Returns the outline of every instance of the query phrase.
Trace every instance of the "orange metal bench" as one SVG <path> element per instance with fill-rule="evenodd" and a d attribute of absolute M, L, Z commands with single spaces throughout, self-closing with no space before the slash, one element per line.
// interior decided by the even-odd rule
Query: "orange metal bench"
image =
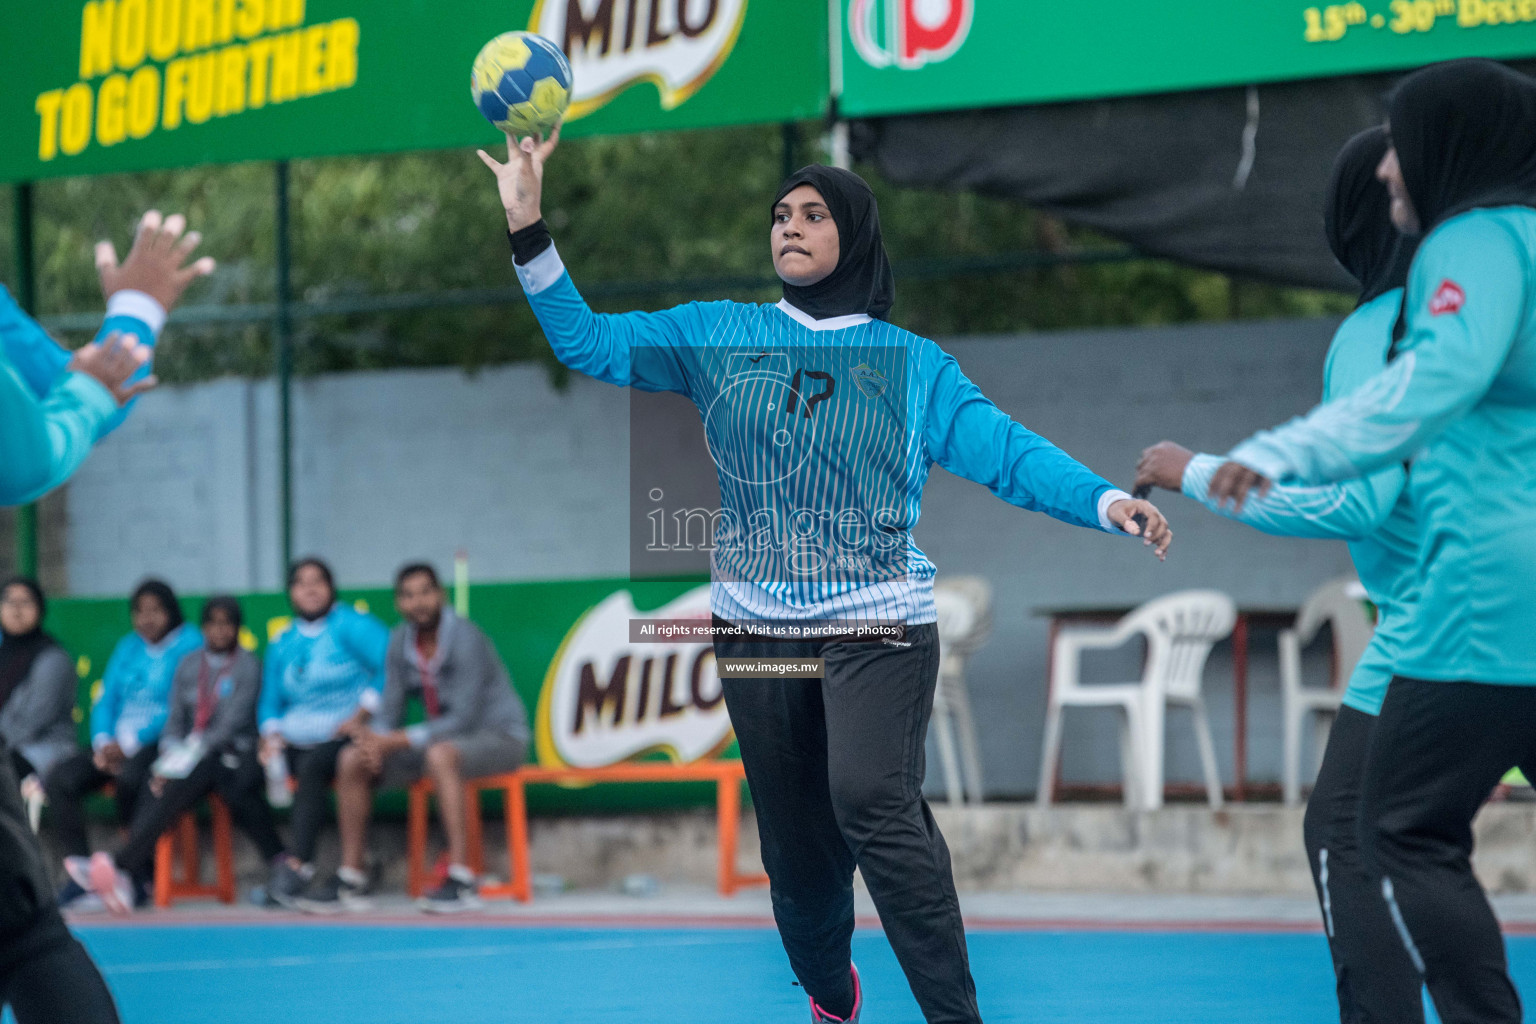
<path fill-rule="evenodd" d="M 190 811 L 182 815 L 178 822 L 158 838 L 155 851 L 154 878 L 154 901 L 157 908 L 168 908 L 178 899 L 215 898 L 226 904 L 235 903 L 236 895 L 231 818 L 227 807 L 217 794 L 210 794 L 208 800 L 210 808 L 213 844 L 216 866 L 216 884 L 209 886 L 201 883 L 199 840 L 195 815 Z M 180 871 L 175 871 L 179 859 Z"/>
<path fill-rule="evenodd" d="M 503 791 L 510 878 L 506 883 L 482 887 L 481 896 L 529 901 L 532 895 L 526 799 L 526 785 L 556 783 L 715 782 L 718 835 L 718 891 L 729 896 L 742 887 L 767 884 L 766 874 L 740 874 L 736 868 L 740 812 L 740 787 L 746 776 L 740 761 L 719 760 L 679 764 L 664 762 L 635 762 L 597 768 L 525 766 L 511 773 L 465 781 L 470 866 L 478 876 L 484 871 L 483 833 L 479 808 L 479 794 L 487 789 Z M 427 881 L 426 856 L 428 798 L 435 788 L 430 778 L 419 781 L 409 789 L 408 822 L 408 887 L 412 898 L 422 895 Z"/>

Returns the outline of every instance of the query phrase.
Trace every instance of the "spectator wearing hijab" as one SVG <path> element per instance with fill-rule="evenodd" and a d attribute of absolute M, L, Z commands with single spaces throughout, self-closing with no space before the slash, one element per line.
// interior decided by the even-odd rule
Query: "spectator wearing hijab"
<path fill-rule="evenodd" d="M 1402 232 L 1424 235 L 1407 281 L 1402 338 L 1389 368 L 1350 395 L 1239 446 L 1213 480 L 1213 497 L 1238 501 L 1267 481 L 1325 482 L 1350 478 L 1410 459 L 1408 486 L 1421 529 L 1418 570 L 1420 592 L 1371 743 L 1362 784 L 1360 832 L 1364 855 L 1445 1024 L 1517 1024 L 1522 1016 L 1498 924 L 1472 871 L 1472 818 L 1491 789 L 1511 766 L 1536 768 L 1536 607 L 1529 598 L 1536 583 L 1536 269 L 1536 82 L 1492 61 L 1466 60 L 1431 66 L 1406 77 L 1389 101 L 1391 146 L 1378 171 L 1392 195 L 1392 218 Z M 1368 1019 L 1393 1019 L 1368 1007 Z"/>
<path fill-rule="evenodd" d="M 86 797 L 112 783 L 120 822 L 130 826 L 149 781 L 151 766 L 158 755 L 158 742 L 169 713 L 169 701 L 174 673 L 183 658 L 203 644 L 198 630 L 185 624 L 181 606 L 172 588 L 161 580 L 151 579 L 140 584 L 130 599 L 133 630 L 117 644 L 103 674 L 101 694 L 90 715 L 92 749 L 70 756 L 53 770 L 47 788 L 51 819 L 56 836 L 66 856 L 88 856 L 90 852 L 83 805 Z M 85 893 L 71 878 L 61 894 L 61 902 L 69 903 Z"/>
<path fill-rule="evenodd" d="M 73 712 L 76 695 L 76 676 L 71 658 L 43 628 L 47 605 L 40 586 L 30 578 L 14 577 L 0 586 L 0 739 L 9 750 L 12 763 L 24 789 L 45 783 L 53 767 L 76 751 Z"/>
<path fill-rule="evenodd" d="M 268 647 L 258 711 L 262 764 L 282 757 L 297 784 L 292 813 L 291 857 L 279 858 L 268 892 L 269 900 L 289 907 L 314 877 L 313 857 L 326 814 L 340 752 L 380 703 L 389 630 L 379 619 L 337 602 L 333 573 L 324 561 L 311 557 L 295 562 L 288 577 L 288 596 L 297 620 Z"/>
<path fill-rule="evenodd" d="M 913 540 L 924 484 L 933 463 L 982 484 L 1013 505 L 1106 533 L 1140 535 L 1163 556 L 1172 535 L 1155 505 L 1133 499 L 1000 411 L 937 344 L 888 323 L 895 291 L 874 194 L 853 172 L 813 164 L 788 177 L 762 211 L 784 297 L 778 304 L 691 303 L 660 312 L 595 315 L 562 264 L 538 207 L 554 138 L 510 140 L 507 164 L 480 153 L 497 177 L 518 277 L 558 359 L 613 385 L 682 393 L 699 407 L 717 466 L 725 522 L 711 552 L 711 601 L 720 658 L 824 657 L 825 680 L 727 679 L 722 682 L 757 815 L 780 935 L 816 1022 L 858 1021 L 862 1003 L 859 976 L 850 961 L 856 867 L 866 884 L 917 1002 L 928 1020 L 964 1024 L 980 1020 L 947 847 L 921 792 L 923 735 L 935 693 L 938 659 L 933 564 Z M 827 632 L 869 619 L 902 624 L 902 637 L 862 643 Z M 752 629 L 760 621 L 808 628 L 815 639 L 781 644 Z M 793 533 L 763 544 L 764 524 L 793 524 Z"/>
<path fill-rule="evenodd" d="M 152 768 L 151 790 L 158 795 L 143 804 L 126 842 L 113 854 L 98 852 L 91 858 L 68 857 L 65 868 L 73 880 L 92 889 L 113 913 L 128 914 L 151 871 L 157 839 L 185 812 L 210 793 L 217 793 L 228 807 L 234 820 L 254 843 L 266 862 L 274 864 L 284 850 L 263 792 L 263 772 L 257 758 L 256 704 L 260 687 L 260 662 L 238 644 L 243 612 L 234 597 L 210 597 L 202 611 L 203 648 L 185 655 L 175 673 L 169 715 L 161 741 L 161 756 Z"/>

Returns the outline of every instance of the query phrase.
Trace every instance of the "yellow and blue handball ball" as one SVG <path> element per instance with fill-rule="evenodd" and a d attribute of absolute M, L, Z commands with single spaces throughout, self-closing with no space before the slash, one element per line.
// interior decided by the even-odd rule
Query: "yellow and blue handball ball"
<path fill-rule="evenodd" d="M 472 97 L 481 114 L 497 128 L 516 137 L 550 133 L 562 118 L 569 104 L 572 91 L 572 71 L 565 55 L 550 39 L 531 32 L 513 31 L 496 36 L 481 49 L 472 64 L 471 87 Z"/>

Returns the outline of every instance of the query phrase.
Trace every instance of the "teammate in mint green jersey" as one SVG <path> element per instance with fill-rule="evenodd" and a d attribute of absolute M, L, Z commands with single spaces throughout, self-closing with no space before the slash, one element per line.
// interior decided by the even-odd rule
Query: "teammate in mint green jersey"
<path fill-rule="evenodd" d="M 170 308 L 191 281 L 212 271 L 214 264 L 209 257 L 184 265 L 202 236 L 196 231 L 184 233 L 185 220 L 179 213 L 164 218 L 155 210 L 141 218 L 129 257 L 120 265 L 110 242 L 97 245 L 96 260 L 108 312 L 95 341 L 72 354 L 62 348 L 0 286 L 0 506 L 25 504 L 56 488 L 81 465 L 95 443 L 121 424 L 136 397 L 156 383 L 147 371 L 152 350 Z"/>
<path fill-rule="evenodd" d="M 197 232 L 182 236 L 186 221 L 179 214 L 163 219 L 153 210 L 141 220 L 132 250 L 120 266 L 109 242 L 97 246 L 97 262 L 107 303 L 107 317 L 97 338 L 72 355 L 63 351 L 0 288 L 0 507 L 31 501 L 67 480 L 101 437 L 113 428 L 135 397 L 156 383 L 145 374 L 151 348 L 167 313 L 193 279 L 214 269 L 211 258 L 184 265 L 198 241 Z M 83 946 L 70 934 L 54 902 L 52 881 L 22 803 L 10 756 L 0 750 L 0 1005 L 8 1004 L 18 1024 L 48 1024 L 65 1020 L 93 1024 L 116 1024 L 118 1018 L 111 994 Z"/>
<path fill-rule="evenodd" d="M 1271 535 L 1346 540 L 1361 580 L 1378 611 L 1378 627 L 1350 679 L 1306 810 L 1304 837 L 1335 969 L 1341 1022 L 1394 1021 L 1411 1024 L 1423 1019 L 1419 977 L 1400 941 L 1378 889 L 1361 864 L 1357 826 L 1361 780 L 1367 749 L 1417 594 L 1418 535 L 1402 465 L 1390 465 L 1366 477 L 1320 486 L 1278 485 L 1233 513 L 1208 498 L 1209 480 L 1224 460 L 1165 441 L 1143 452 L 1135 483 L 1173 489 Z M 1379 126 L 1356 135 L 1336 159 L 1324 215 L 1325 234 L 1337 259 L 1361 284 L 1360 304 L 1335 333 L 1325 364 L 1324 401 L 1349 393 L 1386 367 L 1414 243 L 1398 234 L 1390 219 L 1390 196 L 1374 174 L 1388 147 L 1387 132 Z"/>
<path fill-rule="evenodd" d="M 1158 509 L 1117 489 L 995 407 L 940 347 L 886 321 L 895 294 L 874 196 L 864 181 L 848 171 L 812 165 L 790 176 L 763 211 L 785 299 L 776 304 L 692 303 L 662 312 L 599 316 L 589 309 L 560 260 L 539 212 L 543 167 L 556 141 L 512 143 L 506 165 L 481 154 L 498 178 L 518 275 L 556 355 L 569 367 L 616 385 L 685 394 L 699 409 L 720 485 L 721 513 L 713 539 L 711 596 L 718 659 L 822 658 L 824 676 L 812 679 L 724 678 L 722 685 L 753 797 L 780 935 L 816 1022 L 858 1021 L 863 997 L 850 958 L 855 867 L 865 880 L 915 999 L 931 1024 L 973 1024 L 980 1020 L 947 848 L 922 795 L 923 738 L 933 701 L 938 659 L 932 563 L 913 541 L 924 483 L 934 464 L 982 484 L 1012 504 L 1095 530 L 1140 536 L 1162 556 L 1172 535 Z M 822 632 L 872 620 L 897 631 L 865 640 Z M 754 1019 L 754 1014 L 704 1008 L 678 1015 Z M 781 644 L 766 638 L 787 629 L 809 638 Z"/>
<path fill-rule="evenodd" d="M 1536 82 L 1490 61 L 1460 61 L 1429 67 L 1406 78 L 1391 98 L 1388 123 L 1392 144 L 1378 171 L 1391 192 L 1393 222 L 1406 234 L 1424 233 L 1406 285 L 1404 335 L 1387 370 L 1340 399 L 1237 447 L 1211 481 L 1210 497 L 1240 507 L 1250 491 L 1277 482 L 1319 483 L 1352 478 L 1409 460 L 1408 487 L 1421 532 L 1419 599 L 1402 643 L 1367 761 L 1361 799 L 1363 853 L 1445 1024 L 1515 1024 L 1522 1019 L 1497 921 L 1471 869 L 1471 819 L 1510 766 L 1536 766 L 1536 498 Z"/>

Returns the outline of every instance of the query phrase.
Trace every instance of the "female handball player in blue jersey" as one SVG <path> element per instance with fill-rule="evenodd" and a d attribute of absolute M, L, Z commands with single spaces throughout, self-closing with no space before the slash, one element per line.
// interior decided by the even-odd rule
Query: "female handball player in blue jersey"
<path fill-rule="evenodd" d="M 543 170 L 558 141 L 558 130 L 547 140 L 510 141 L 507 163 L 479 154 L 497 176 L 518 275 L 555 354 L 565 365 L 615 385 L 681 393 L 698 405 L 719 477 L 722 506 L 710 559 L 718 659 L 822 658 L 822 679 L 723 678 L 724 692 L 754 801 L 777 924 L 793 970 L 810 998 L 813 1021 L 857 1021 L 863 998 L 850 958 L 854 868 L 860 869 L 917 1002 L 929 1023 L 958 1024 L 980 1020 L 946 845 L 922 796 L 926 726 L 934 695 L 939 654 L 932 589 L 934 566 L 912 540 L 923 485 L 933 463 L 986 486 L 1009 503 L 1085 527 L 1141 536 L 1163 558 L 1172 536 L 1154 505 L 1132 499 L 999 411 L 936 344 L 886 323 L 894 288 L 873 195 L 863 180 L 846 170 L 811 165 L 789 177 L 767 208 L 773 264 L 785 286 L 778 304 L 692 303 L 659 313 L 593 314 L 567 274 L 540 213 Z M 857 623 L 868 627 L 862 639 L 836 633 Z"/>

